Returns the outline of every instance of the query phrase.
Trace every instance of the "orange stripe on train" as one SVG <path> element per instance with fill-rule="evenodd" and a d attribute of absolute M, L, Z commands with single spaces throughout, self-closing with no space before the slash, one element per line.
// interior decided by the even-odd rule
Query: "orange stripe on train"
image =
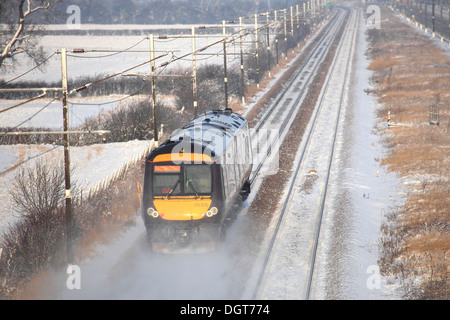
<path fill-rule="evenodd" d="M 197 162 L 201 163 L 203 162 L 210 163 L 214 162 L 210 156 L 205 154 L 191 153 L 168 153 L 166 154 L 161 154 L 156 156 L 151 162 L 172 162 L 176 163 L 183 162 L 190 162 L 194 163 Z"/>

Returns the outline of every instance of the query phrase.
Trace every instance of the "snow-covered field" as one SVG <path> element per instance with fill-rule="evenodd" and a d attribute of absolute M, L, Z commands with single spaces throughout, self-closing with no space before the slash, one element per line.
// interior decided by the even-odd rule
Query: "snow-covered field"
<path fill-rule="evenodd" d="M 69 36 L 63 35 L 44 35 L 39 40 L 39 44 L 46 53 L 46 57 L 50 57 L 43 68 L 37 68 L 15 81 L 23 81 L 44 80 L 48 82 L 61 82 L 61 56 L 55 53 L 65 47 L 68 52 L 67 62 L 69 80 L 87 76 L 103 76 L 118 73 L 150 60 L 150 42 L 147 35 L 116 35 L 112 36 L 92 35 L 73 35 Z M 190 26 L 183 26 L 186 31 L 183 35 L 170 35 L 170 28 L 166 34 L 162 34 L 168 38 L 161 38 L 155 33 L 154 42 L 155 57 L 161 57 L 155 61 L 157 74 L 164 68 L 158 68 L 161 64 L 172 61 L 193 51 Z M 197 67 L 203 64 L 223 64 L 223 44 L 220 42 L 201 52 L 196 58 Z M 20 64 L 13 67 L 4 67 L 4 71 L 0 75 L 0 79 L 7 81 L 18 77 L 36 66 L 30 59 L 21 59 Z M 197 29 L 194 49 L 199 50 L 222 39 L 222 31 L 219 27 L 216 34 L 203 34 Z M 240 53 L 240 47 L 237 41 L 227 44 L 227 54 L 230 54 L 228 64 L 241 58 L 233 53 Z M 192 65 L 191 55 L 170 64 L 167 68 L 188 67 Z M 150 74 L 150 67 L 148 63 L 140 67 L 132 70 L 125 74 Z M 253 35 L 248 35 L 242 38 L 249 43 L 244 45 L 244 50 L 252 43 L 248 42 L 253 40 Z M 97 30 L 103 26 L 87 25 L 85 30 Z M 83 53 L 71 53 L 75 49 L 83 49 L 91 52 Z M 124 25 L 117 30 L 122 30 L 137 27 Z M 227 28 L 227 36 L 233 31 L 236 39 L 236 34 L 234 29 Z"/>
<path fill-rule="evenodd" d="M 352 80 L 348 89 L 348 104 L 339 136 L 336 167 L 340 170 L 332 179 L 331 192 L 327 206 L 331 208 L 339 204 L 340 195 L 344 189 L 349 201 L 345 217 L 346 228 L 342 239 L 332 238 L 338 222 L 332 211 L 324 218 L 317 280 L 314 295 L 315 299 L 377 299 L 396 298 L 393 290 L 372 266 L 377 266 L 379 229 L 385 210 L 393 205 L 391 196 L 398 193 L 397 180 L 380 166 L 376 160 L 383 152 L 380 146 L 380 139 L 375 130 L 377 104 L 375 99 L 366 95 L 363 90 L 370 87 L 369 80 L 370 74 L 366 69 L 368 63 L 364 55 L 366 45 L 364 19 L 361 19 L 354 52 Z M 150 254 L 145 248 L 145 229 L 138 215 L 135 224 L 120 237 L 108 244 L 97 247 L 96 256 L 80 264 L 82 277 L 81 290 L 67 290 L 64 271 L 55 277 L 62 280 L 57 284 L 58 299 L 95 299 L 99 298 L 120 299 L 250 299 L 252 292 L 241 277 L 242 272 L 249 275 L 248 281 L 252 281 L 252 267 L 260 256 L 258 252 L 254 252 L 251 245 L 241 246 L 244 241 L 250 244 L 254 239 L 247 239 L 246 229 L 251 221 L 244 208 L 230 229 L 227 242 L 219 251 L 210 254 L 187 256 L 163 256 Z M 75 170 L 76 179 L 86 185 L 93 185 L 149 146 L 150 141 L 132 141 L 127 143 L 110 144 L 79 148 L 71 148 L 71 155 Z M 34 157 L 44 154 L 54 157 L 62 157 L 62 148 L 49 145 L 41 146 L 23 146 L 0 146 L 0 232 L 4 231 L 8 224 L 14 222 L 7 190 L 15 180 L 13 167 L 21 163 L 30 163 Z M 116 72 L 134 64 L 142 58 L 123 58 L 130 53 L 123 53 L 104 60 L 109 62 L 101 65 L 83 58 L 79 69 L 74 58 L 69 63 L 69 73 L 73 76 L 83 75 L 88 69 L 91 74 L 106 72 Z M 103 47 L 111 39 L 72 37 L 65 43 L 49 37 L 44 39 L 55 50 L 61 47 Z M 63 120 L 56 104 L 41 120 L 48 126 L 53 122 L 57 128 Z M 292 279 L 280 278 L 279 291 L 271 292 L 270 299 L 284 299 L 284 288 L 291 287 Z M 60 79 L 60 68 L 57 61 L 45 71 L 49 79 Z M 141 41 L 142 37 L 117 38 L 113 41 L 127 47 Z M 78 118 L 82 118 L 83 114 L 94 115 L 103 110 L 98 107 L 85 107 L 76 112 Z M 15 123 L 15 117 L 5 119 L 0 113 L 0 125 Z M 346 242 L 341 252 L 332 252 L 341 240 Z M 333 261 L 329 258 L 340 254 L 343 259 L 338 259 L 333 271 Z M 144 40 L 138 47 L 147 49 L 148 43 Z M 38 125 L 39 120 L 36 116 L 32 125 Z M 251 196 L 245 206 L 251 206 Z M 38 73 L 29 77 L 42 77 Z M 190 49 L 190 39 L 185 48 Z M 88 68 L 86 61 L 94 64 Z"/>
<path fill-rule="evenodd" d="M 110 180 L 112 175 L 130 162 L 137 162 L 136 157 L 141 155 L 152 147 L 152 141 L 138 141 L 136 140 L 124 143 L 116 143 L 102 144 L 80 147 L 71 147 L 70 152 L 71 167 L 74 169 L 72 180 L 73 184 L 77 186 L 78 190 L 83 190 L 85 195 L 93 188 L 106 179 Z M 19 167 L 24 166 L 33 166 L 34 161 L 44 158 L 56 161 L 63 161 L 63 147 L 50 145 L 0 145 L 0 234 L 6 231 L 9 225 L 13 224 L 17 218 L 13 210 L 14 205 L 8 191 L 14 183 Z"/>
<path fill-rule="evenodd" d="M 60 131 L 63 127 L 63 113 L 61 100 L 42 100 L 31 102 L 14 109 L 14 111 L 0 114 L 0 127 L 14 127 L 21 128 L 25 127 L 46 128 Z M 85 102 L 79 102 L 70 106 L 69 111 L 69 128 L 75 128 L 84 123 L 87 119 L 92 118 L 117 106 L 118 104 L 113 97 L 102 97 L 94 98 L 84 99 Z M 0 100 L 0 108 L 3 109 L 22 102 L 18 100 Z M 114 102 L 108 102 L 104 99 L 108 99 Z"/>

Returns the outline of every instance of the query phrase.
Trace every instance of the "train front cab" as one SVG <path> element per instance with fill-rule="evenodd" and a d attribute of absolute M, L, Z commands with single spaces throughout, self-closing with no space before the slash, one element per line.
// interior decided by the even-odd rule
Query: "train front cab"
<path fill-rule="evenodd" d="M 146 162 L 144 182 L 142 212 L 147 232 L 148 239 L 154 251 L 165 251 L 182 247 L 199 247 L 209 249 L 213 249 L 222 236 L 222 227 L 225 211 L 222 188 L 222 180 L 220 172 L 220 165 L 213 161 L 208 155 L 191 153 L 182 154 L 183 159 L 175 161 L 171 158 L 171 153 L 161 153 L 155 156 L 150 155 Z"/>

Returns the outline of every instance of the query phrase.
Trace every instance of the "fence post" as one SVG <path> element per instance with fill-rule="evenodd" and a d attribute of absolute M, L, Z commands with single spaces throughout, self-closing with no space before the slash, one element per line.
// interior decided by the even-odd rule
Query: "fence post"
<path fill-rule="evenodd" d="M 259 66 L 259 54 L 258 35 L 258 15 L 256 14 L 254 15 L 255 31 L 255 43 L 256 49 L 255 47 L 256 53 L 256 75 L 257 87 L 259 90 L 260 86 L 260 82 L 259 71 L 260 73 Z"/>
<path fill-rule="evenodd" d="M 240 76 L 241 84 L 241 96 L 242 104 L 244 107 L 245 103 L 245 74 L 244 67 L 243 48 L 243 34 L 242 17 L 239 17 L 239 23 L 240 43 L 240 68 L 241 74 L 240 72 L 241 78 Z"/>
<path fill-rule="evenodd" d="M 67 263 L 72 264 L 74 258 L 72 244 L 72 204 L 70 170 L 70 150 L 69 136 L 66 132 L 69 130 L 68 107 L 68 89 L 67 66 L 67 57 L 66 50 L 64 47 L 61 51 L 61 60 L 62 82 L 62 94 L 63 116 L 64 142 L 64 152 L 65 174 L 65 211 L 66 227 Z"/>

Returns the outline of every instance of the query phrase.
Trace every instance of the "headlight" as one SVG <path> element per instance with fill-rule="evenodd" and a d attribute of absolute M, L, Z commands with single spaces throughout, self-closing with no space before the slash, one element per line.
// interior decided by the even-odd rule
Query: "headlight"
<path fill-rule="evenodd" d="M 216 207 L 212 207 L 211 209 L 206 212 L 207 217 L 211 217 L 217 214 L 218 213 L 218 209 Z"/>
<path fill-rule="evenodd" d="M 159 214 L 156 210 L 151 207 L 150 206 L 147 210 L 147 213 L 148 215 L 154 217 L 152 218 L 156 218 L 160 215 Z"/>

